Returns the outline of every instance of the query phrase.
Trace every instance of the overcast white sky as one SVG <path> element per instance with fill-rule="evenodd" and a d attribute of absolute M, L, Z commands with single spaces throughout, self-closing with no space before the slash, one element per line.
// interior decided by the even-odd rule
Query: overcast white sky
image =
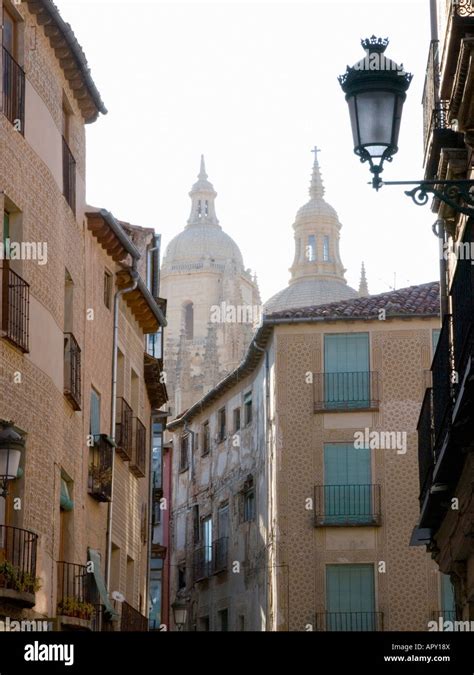
<path fill-rule="evenodd" d="M 397 287 L 438 279 L 438 247 L 430 227 L 436 218 L 428 207 L 415 206 L 400 187 L 384 187 L 378 194 L 368 185 L 369 171 L 353 154 L 348 110 L 336 76 L 364 56 L 359 39 L 373 35 L 391 38 L 387 54 L 414 74 L 403 116 L 398 154 L 384 172 L 385 180 L 406 180 L 422 178 L 422 92 L 430 37 L 429 0 L 406 0 L 274 2 L 198 2 L 55 0 L 65 19 L 70 22 L 84 51 L 109 113 L 88 128 L 88 202 L 111 210 L 119 218 L 160 231 L 165 245 L 185 226 L 190 206 L 188 192 L 198 173 L 200 153 L 205 153 L 208 175 L 218 193 L 216 208 L 221 225 L 240 245 L 246 266 L 256 271 L 263 300 L 287 285 L 293 254 L 293 221 L 299 207 L 307 200 L 314 145 L 318 144 L 327 200 L 336 208 L 342 223 L 341 250 L 349 284 L 358 287 L 361 261 L 365 260 L 370 292 L 383 292 L 395 283 Z"/>

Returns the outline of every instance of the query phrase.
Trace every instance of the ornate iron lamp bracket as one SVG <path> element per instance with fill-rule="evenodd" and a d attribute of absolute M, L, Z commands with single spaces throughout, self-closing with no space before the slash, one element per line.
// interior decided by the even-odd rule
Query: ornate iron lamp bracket
<path fill-rule="evenodd" d="M 405 194 L 412 198 L 413 202 L 418 205 L 426 205 L 430 195 L 438 199 L 449 206 L 458 213 L 461 213 L 467 216 L 474 216 L 474 180 L 416 181 L 382 181 L 379 176 L 375 176 L 372 183 L 377 190 L 384 185 L 413 185 L 414 187 L 410 190 L 406 190 Z"/>

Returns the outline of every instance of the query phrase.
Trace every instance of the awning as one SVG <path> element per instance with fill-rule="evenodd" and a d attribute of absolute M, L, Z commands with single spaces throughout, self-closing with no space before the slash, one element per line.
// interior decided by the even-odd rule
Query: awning
<path fill-rule="evenodd" d="M 66 480 L 62 478 L 61 479 L 60 506 L 61 509 L 65 511 L 71 511 L 74 507 L 74 503 L 70 496 L 69 488 Z"/>
<path fill-rule="evenodd" d="M 105 582 L 101 572 L 101 564 L 99 552 L 88 547 L 88 558 L 93 564 L 93 573 L 94 577 L 101 601 L 105 608 L 104 612 L 107 618 L 112 621 L 119 619 L 119 615 L 115 610 L 109 598 L 105 584 Z"/>

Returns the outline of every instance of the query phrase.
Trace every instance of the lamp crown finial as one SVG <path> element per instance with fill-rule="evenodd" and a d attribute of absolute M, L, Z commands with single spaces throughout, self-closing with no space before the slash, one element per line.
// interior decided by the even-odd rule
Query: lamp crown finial
<path fill-rule="evenodd" d="M 374 35 L 373 34 L 370 38 L 362 39 L 361 44 L 364 50 L 370 52 L 374 52 L 383 53 L 386 49 L 389 44 L 389 38 L 379 38 Z"/>

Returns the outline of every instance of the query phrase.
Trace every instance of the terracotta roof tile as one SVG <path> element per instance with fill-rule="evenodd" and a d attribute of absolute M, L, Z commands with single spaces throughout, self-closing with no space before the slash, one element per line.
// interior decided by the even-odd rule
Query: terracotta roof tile
<path fill-rule="evenodd" d="M 430 282 L 372 296 L 355 298 L 327 304 L 287 310 L 266 314 L 263 320 L 310 318 L 338 319 L 343 318 L 376 318 L 381 310 L 385 310 L 387 316 L 394 315 L 400 316 L 405 315 L 439 315 L 439 282 Z"/>

